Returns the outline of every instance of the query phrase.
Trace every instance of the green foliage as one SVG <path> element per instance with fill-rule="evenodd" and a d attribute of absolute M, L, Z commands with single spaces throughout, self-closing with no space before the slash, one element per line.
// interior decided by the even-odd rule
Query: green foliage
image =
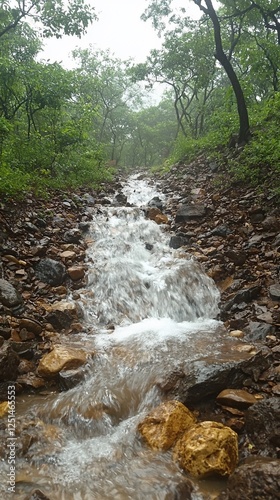
<path fill-rule="evenodd" d="M 238 158 L 230 161 L 230 169 L 235 180 L 249 182 L 255 185 L 267 186 L 269 189 L 274 188 L 279 190 L 280 184 L 280 141 L 279 143 L 280 127 L 279 117 L 280 109 L 280 92 L 276 92 L 269 100 L 265 101 L 252 111 L 253 135 L 252 140 L 244 148 Z"/>

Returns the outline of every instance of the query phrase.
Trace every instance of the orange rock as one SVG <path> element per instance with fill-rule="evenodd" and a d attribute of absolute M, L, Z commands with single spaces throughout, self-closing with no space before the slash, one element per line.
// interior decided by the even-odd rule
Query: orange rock
<path fill-rule="evenodd" d="M 87 358 L 85 351 L 78 349 L 69 348 L 66 346 L 59 345 L 54 347 L 50 353 L 44 355 L 40 361 L 38 368 L 38 374 L 43 377 L 47 378 L 51 378 L 55 376 L 63 369 L 69 369 L 76 368 L 82 365 L 86 362 Z"/>
<path fill-rule="evenodd" d="M 176 444 L 173 451 L 173 459 L 186 471 L 197 477 L 201 477 L 218 474 L 224 476 L 230 475 L 234 470 L 237 464 L 238 458 L 238 440 L 237 435 L 231 428 L 227 427 L 220 423 L 210 421 L 206 421 L 192 426 L 190 430 L 186 431 Z"/>
<path fill-rule="evenodd" d="M 188 429 L 195 424 L 196 420 L 193 414 L 183 404 L 176 400 L 172 400 L 163 403 L 157 407 L 138 425 L 138 429 L 144 439 L 151 448 L 155 450 L 157 449 L 165 451 L 172 447 L 181 435 Z"/>

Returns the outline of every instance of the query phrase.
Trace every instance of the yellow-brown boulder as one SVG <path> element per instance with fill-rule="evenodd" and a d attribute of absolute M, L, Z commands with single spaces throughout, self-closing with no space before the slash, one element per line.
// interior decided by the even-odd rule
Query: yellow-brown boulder
<path fill-rule="evenodd" d="M 230 475 L 234 470 L 237 464 L 238 458 L 238 442 L 237 435 L 231 428 L 227 427 L 220 423 L 209 421 L 205 421 L 195 425 L 178 440 L 173 451 L 173 459 L 186 471 L 197 477 L 202 477 L 217 474 L 224 476 Z"/>
<path fill-rule="evenodd" d="M 63 369 L 72 369 L 77 368 L 82 365 L 86 362 L 87 358 L 85 351 L 79 349 L 75 349 L 64 346 L 55 346 L 51 352 L 44 355 L 40 361 L 38 368 L 38 374 L 43 377 L 47 378 L 51 378 L 55 376 Z"/>
<path fill-rule="evenodd" d="M 172 400 L 163 403 L 148 414 L 144 420 L 138 425 L 138 429 L 143 438 L 152 449 L 165 451 L 172 447 L 181 435 L 188 429 L 195 424 L 196 420 L 193 414 L 183 404 L 176 400 Z"/>
<path fill-rule="evenodd" d="M 5 402 L 0 403 L 0 418 L 1 418 L 5 417 L 8 413 L 9 407 L 9 403 L 7 401 L 3 401 Z"/>

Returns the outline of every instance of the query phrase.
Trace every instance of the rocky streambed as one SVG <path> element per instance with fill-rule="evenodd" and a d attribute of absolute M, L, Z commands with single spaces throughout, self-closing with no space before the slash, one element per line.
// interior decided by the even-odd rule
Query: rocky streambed
<path fill-rule="evenodd" d="M 175 249 L 179 259 L 196 258 L 190 264 L 194 283 L 201 268 L 216 284 L 220 292 L 220 311 L 215 325 L 207 323 L 200 331 L 189 331 L 188 345 L 181 359 L 182 340 L 175 342 L 178 362 L 168 360 L 171 339 L 160 340 L 162 349 L 153 356 L 154 343 L 143 350 L 148 338 L 139 330 L 140 357 L 134 358 L 133 350 L 121 342 L 105 347 L 107 359 L 101 356 L 99 360 L 109 372 L 122 365 L 124 371 L 133 366 L 135 372 L 148 363 L 161 367 L 149 381 L 147 390 L 154 406 L 162 400 L 181 401 L 193 412 L 198 422 L 213 421 L 233 430 L 237 435 L 239 458 L 227 483 L 219 482 L 217 486 L 201 482 L 199 488 L 187 471 L 169 484 L 165 484 L 166 472 L 161 462 L 157 463 L 158 482 L 152 479 L 146 491 L 150 498 L 254 498 L 279 498 L 279 451 L 280 447 L 279 410 L 280 373 L 279 358 L 280 295 L 279 273 L 280 233 L 279 210 L 274 200 L 242 186 L 217 187 L 215 167 L 201 157 L 192 165 L 177 165 L 161 179 L 159 189 L 165 196 L 153 196 L 143 209 L 146 218 L 154 221 L 162 228 L 171 249 Z M 58 422 L 74 425 L 73 406 L 83 415 L 83 424 L 78 432 L 84 440 L 86 429 L 100 418 L 108 431 L 107 414 L 115 422 L 130 414 L 126 404 L 132 394 L 123 386 L 124 394 L 116 405 L 102 401 L 90 405 L 74 392 L 77 384 L 84 380 L 89 384 L 88 373 L 93 369 L 98 370 L 95 348 L 89 339 L 94 333 L 114 332 L 117 326 L 100 304 L 99 308 L 104 318 L 101 328 L 93 320 L 95 310 L 88 301 L 95 288 L 88 289 L 89 274 L 88 267 L 94 268 L 94 255 L 89 258 L 87 250 L 95 236 L 89 229 L 95 226 L 95 218 L 108 207 L 129 206 L 122 182 L 116 181 L 98 193 L 80 192 L 74 195 L 58 195 L 50 202 L 28 198 L 24 204 L 12 202 L 1 205 L 0 216 L 1 221 L 0 338 L 1 345 L 0 358 L 1 432 L 4 439 L 7 426 L 7 391 L 11 382 L 16 388 L 19 412 L 17 435 L 19 456 L 33 462 L 32 450 L 36 451 L 42 465 L 66 437 L 60 434 Z M 49 494 L 44 482 L 40 493 L 35 470 L 30 485 L 24 472 L 18 479 L 18 484 L 29 485 L 20 489 L 21 498 L 44 498 L 42 491 L 50 498 L 57 498 L 55 491 Z M 27 423 L 23 416 L 34 398 L 41 404 L 47 398 L 53 423 L 37 417 Z M 209 301 L 208 293 L 195 301 L 186 290 L 188 300 L 201 316 L 200 304 Z M 95 498 L 137 498 L 117 491 L 111 497 L 96 493 Z M 159 336 L 175 328 L 174 324 L 157 324 Z M 62 407 L 54 403 L 56 391 L 66 391 Z M 149 240 L 147 232 L 143 240 L 147 252 L 152 252 L 156 241 Z M 146 289 L 151 289 L 156 277 L 149 271 L 151 279 L 145 282 Z M 136 495 L 137 483 L 132 475 L 130 484 Z M 142 290 L 135 280 L 133 292 L 141 294 Z M 3 465 L 7 456 L 4 446 L 1 453 Z M 176 478 L 179 471 L 169 464 Z M 186 280 L 186 289 L 196 285 Z M 133 403 L 140 416 L 142 409 Z M 179 267 L 178 276 L 181 282 L 182 272 Z M 162 270 L 156 266 L 157 277 Z M 142 462 L 141 473 L 146 478 Z M 85 321 L 85 314 L 93 321 Z M 121 336 L 130 334 L 121 330 Z"/>

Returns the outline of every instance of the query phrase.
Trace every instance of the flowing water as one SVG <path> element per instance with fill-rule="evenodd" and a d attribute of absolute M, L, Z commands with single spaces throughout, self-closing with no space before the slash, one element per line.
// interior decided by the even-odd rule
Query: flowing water
<path fill-rule="evenodd" d="M 81 291 L 80 302 L 84 310 L 86 331 L 77 337 L 77 345 L 83 345 L 94 354 L 88 364 L 86 380 L 71 390 L 58 394 L 42 395 L 20 398 L 17 407 L 19 424 L 28 437 L 28 450 L 24 458 L 18 458 L 17 471 L 17 500 L 25 499 L 27 492 L 38 487 L 53 500 L 164 500 L 176 498 L 175 492 L 183 486 L 186 477 L 172 460 L 170 453 L 153 452 L 142 443 L 137 431 L 137 425 L 150 410 L 162 401 L 163 394 L 159 387 L 168 380 L 168 376 L 201 358 L 201 351 L 216 353 L 215 337 L 221 325 L 215 320 L 218 310 L 219 294 L 213 282 L 206 275 L 198 264 L 184 252 L 170 249 L 168 243 L 170 236 L 164 227 L 146 219 L 141 207 L 155 196 L 164 197 L 137 176 L 131 176 L 123 190 L 131 205 L 126 207 L 101 207 L 99 215 L 95 216 L 91 231 L 92 243 L 88 250 L 88 287 Z M 210 498 L 210 483 L 201 483 L 193 494 L 193 499 Z M 8 498 L 4 492 L 6 465 L 2 464 L 0 498 Z"/>

